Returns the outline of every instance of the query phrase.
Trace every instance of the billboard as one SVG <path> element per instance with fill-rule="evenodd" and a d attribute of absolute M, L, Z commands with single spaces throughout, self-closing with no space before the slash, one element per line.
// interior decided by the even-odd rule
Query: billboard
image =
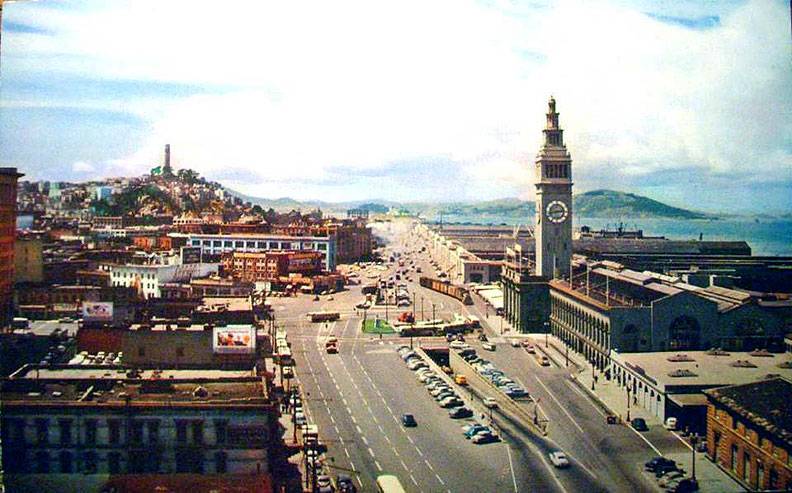
<path fill-rule="evenodd" d="M 82 305 L 82 317 L 84 322 L 112 322 L 113 318 L 113 302 L 101 302 L 85 301 Z"/>
<path fill-rule="evenodd" d="M 202 249 L 199 245 L 195 247 L 181 247 L 180 251 L 181 255 L 181 264 L 196 264 L 201 263 L 201 257 Z"/>
<path fill-rule="evenodd" d="M 241 325 L 237 326 L 215 327 L 213 331 L 213 352 L 220 354 L 249 354 L 255 352 L 255 329 L 253 326 Z"/>

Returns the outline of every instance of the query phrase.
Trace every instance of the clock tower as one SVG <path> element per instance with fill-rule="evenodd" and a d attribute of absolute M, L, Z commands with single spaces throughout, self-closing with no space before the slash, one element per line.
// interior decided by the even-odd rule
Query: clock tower
<path fill-rule="evenodd" d="M 559 128 L 559 114 L 556 110 L 556 102 L 551 95 L 546 116 L 546 126 L 543 131 L 544 142 L 536 158 L 536 225 L 535 230 L 536 252 L 536 274 L 548 278 L 569 277 L 572 251 L 572 198 L 571 157 L 563 142 L 563 130 Z"/>

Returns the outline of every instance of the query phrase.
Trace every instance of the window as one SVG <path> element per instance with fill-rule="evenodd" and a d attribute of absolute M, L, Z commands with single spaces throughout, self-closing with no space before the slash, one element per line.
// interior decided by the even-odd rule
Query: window
<path fill-rule="evenodd" d="M 90 451 L 85 453 L 83 457 L 84 467 L 84 474 L 96 474 L 98 470 L 98 465 L 97 454 L 94 452 Z"/>
<path fill-rule="evenodd" d="M 184 347 L 177 347 L 176 350 L 176 356 L 180 358 L 183 357 L 184 357 L 185 351 L 184 352 Z"/>
<path fill-rule="evenodd" d="M 219 474 L 227 472 L 227 453 L 220 451 L 215 454 L 215 472 Z"/>
<path fill-rule="evenodd" d="M 731 448 L 731 455 L 730 459 L 731 463 L 731 469 L 736 475 L 737 467 L 737 459 L 738 449 L 736 445 L 732 445 Z"/>
<path fill-rule="evenodd" d="M 120 421 L 116 419 L 111 419 L 113 420 L 108 420 L 108 439 L 110 444 L 119 444 L 121 441 L 120 425 Z"/>
<path fill-rule="evenodd" d="M 35 456 L 35 473 L 49 473 L 50 465 L 50 458 L 48 453 L 44 451 L 38 451 Z"/>
<path fill-rule="evenodd" d="M 203 435 L 204 425 L 203 421 L 194 421 L 192 424 L 193 439 L 193 443 L 198 444 L 203 444 Z"/>
<path fill-rule="evenodd" d="M 71 444 L 72 428 L 72 419 L 59 419 L 60 439 L 60 446 L 67 446 Z"/>
<path fill-rule="evenodd" d="M 214 424 L 215 428 L 216 444 L 225 444 L 227 440 L 227 430 L 228 420 L 215 420 Z"/>
<path fill-rule="evenodd" d="M 117 474 L 121 473 L 121 457 L 120 453 L 116 452 L 112 452 L 108 454 L 108 472 L 111 474 Z"/>
<path fill-rule="evenodd" d="M 131 422 L 130 440 L 131 444 L 136 445 L 141 445 L 143 442 L 143 438 L 144 422 L 137 420 Z"/>
<path fill-rule="evenodd" d="M 37 444 L 42 445 L 46 445 L 48 442 L 49 429 L 48 428 L 48 420 L 45 418 L 39 418 L 35 420 Z"/>
<path fill-rule="evenodd" d="M 60 468 L 60 472 L 66 474 L 72 473 L 73 465 L 72 454 L 66 451 L 62 451 L 59 456 Z"/>
<path fill-rule="evenodd" d="M 176 440 L 178 444 L 186 444 L 187 440 L 187 423 L 182 420 L 177 420 L 175 424 L 176 424 Z"/>

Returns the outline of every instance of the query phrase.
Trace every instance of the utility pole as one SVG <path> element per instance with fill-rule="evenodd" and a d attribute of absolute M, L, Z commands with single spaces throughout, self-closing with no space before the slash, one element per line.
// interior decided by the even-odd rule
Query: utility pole
<path fill-rule="evenodd" d="M 631 401 L 630 403 L 631 398 L 629 385 L 625 382 L 626 389 L 627 403 L 627 415 L 626 419 L 628 423 L 631 421 L 630 413 L 630 409 Z"/>
<path fill-rule="evenodd" d="M 568 367 L 569 365 L 569 358 L 568 351 L 569 353 L 569 348 L 568 344 L 565 344 L 565 366 Z"/>
<path fill-rule="evenodd" d="M 690 440 L 692 447 L 692 475 L 691 477 L 693 481 L 696 481 L 696 449 L 699 439 L 698 434 L 694 432 L 691 436 Z"/>
<path fill-rule="evenodd" d="M 420 300 L 421 302 L 421 309 L 420 307 L 421 315 L 421 319 L 424 320 L 425 320 L 424 311 L 424 299 L 422 295 Z"/>

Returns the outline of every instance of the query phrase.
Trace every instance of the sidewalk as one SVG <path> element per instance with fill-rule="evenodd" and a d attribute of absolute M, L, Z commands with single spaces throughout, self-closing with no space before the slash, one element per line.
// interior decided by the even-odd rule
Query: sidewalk
<path fill-rule="evenodd" d="M 602 373 L 596 372 L 596 381 L 592 376 L 592 368 L 582 355 L 569 349 L 568 354 L 571 379 L 583 390 L 595 399 L 612 414 L 620 418 L 627 427 L 628 401 L 626 391 L 615 381 L 606 379 Z M 674 460 L 690 475 L 692 470 L 692 450 L 686 439 L 675 433 L 662 429 L 663 423 L 656 417 L 641 407 L 630 403 L 629 410 L 630 419 L 643 418 L 650 427 L 661 427 L 660 432 L 676 436 L 684 450 L 680 452 L 679 447 L 672 451 L 662 445 L 658 448 L 646 438 L 645 433 L 635 432 L 658 453 Z M 723 493 L 742 492 L 746 490 L 708 459 L 705 453 L 696 453 L 696 475 L 702 492 Z M 551 335 L 547 337 L 548 344 L 546 348 L 544 335 L 534 334 L 535 347 L 543 352 L 561 368 L 565 368 L 566 347 L 561 340 Z M 594 379 L 594 391 L 591 387 Z"/>

